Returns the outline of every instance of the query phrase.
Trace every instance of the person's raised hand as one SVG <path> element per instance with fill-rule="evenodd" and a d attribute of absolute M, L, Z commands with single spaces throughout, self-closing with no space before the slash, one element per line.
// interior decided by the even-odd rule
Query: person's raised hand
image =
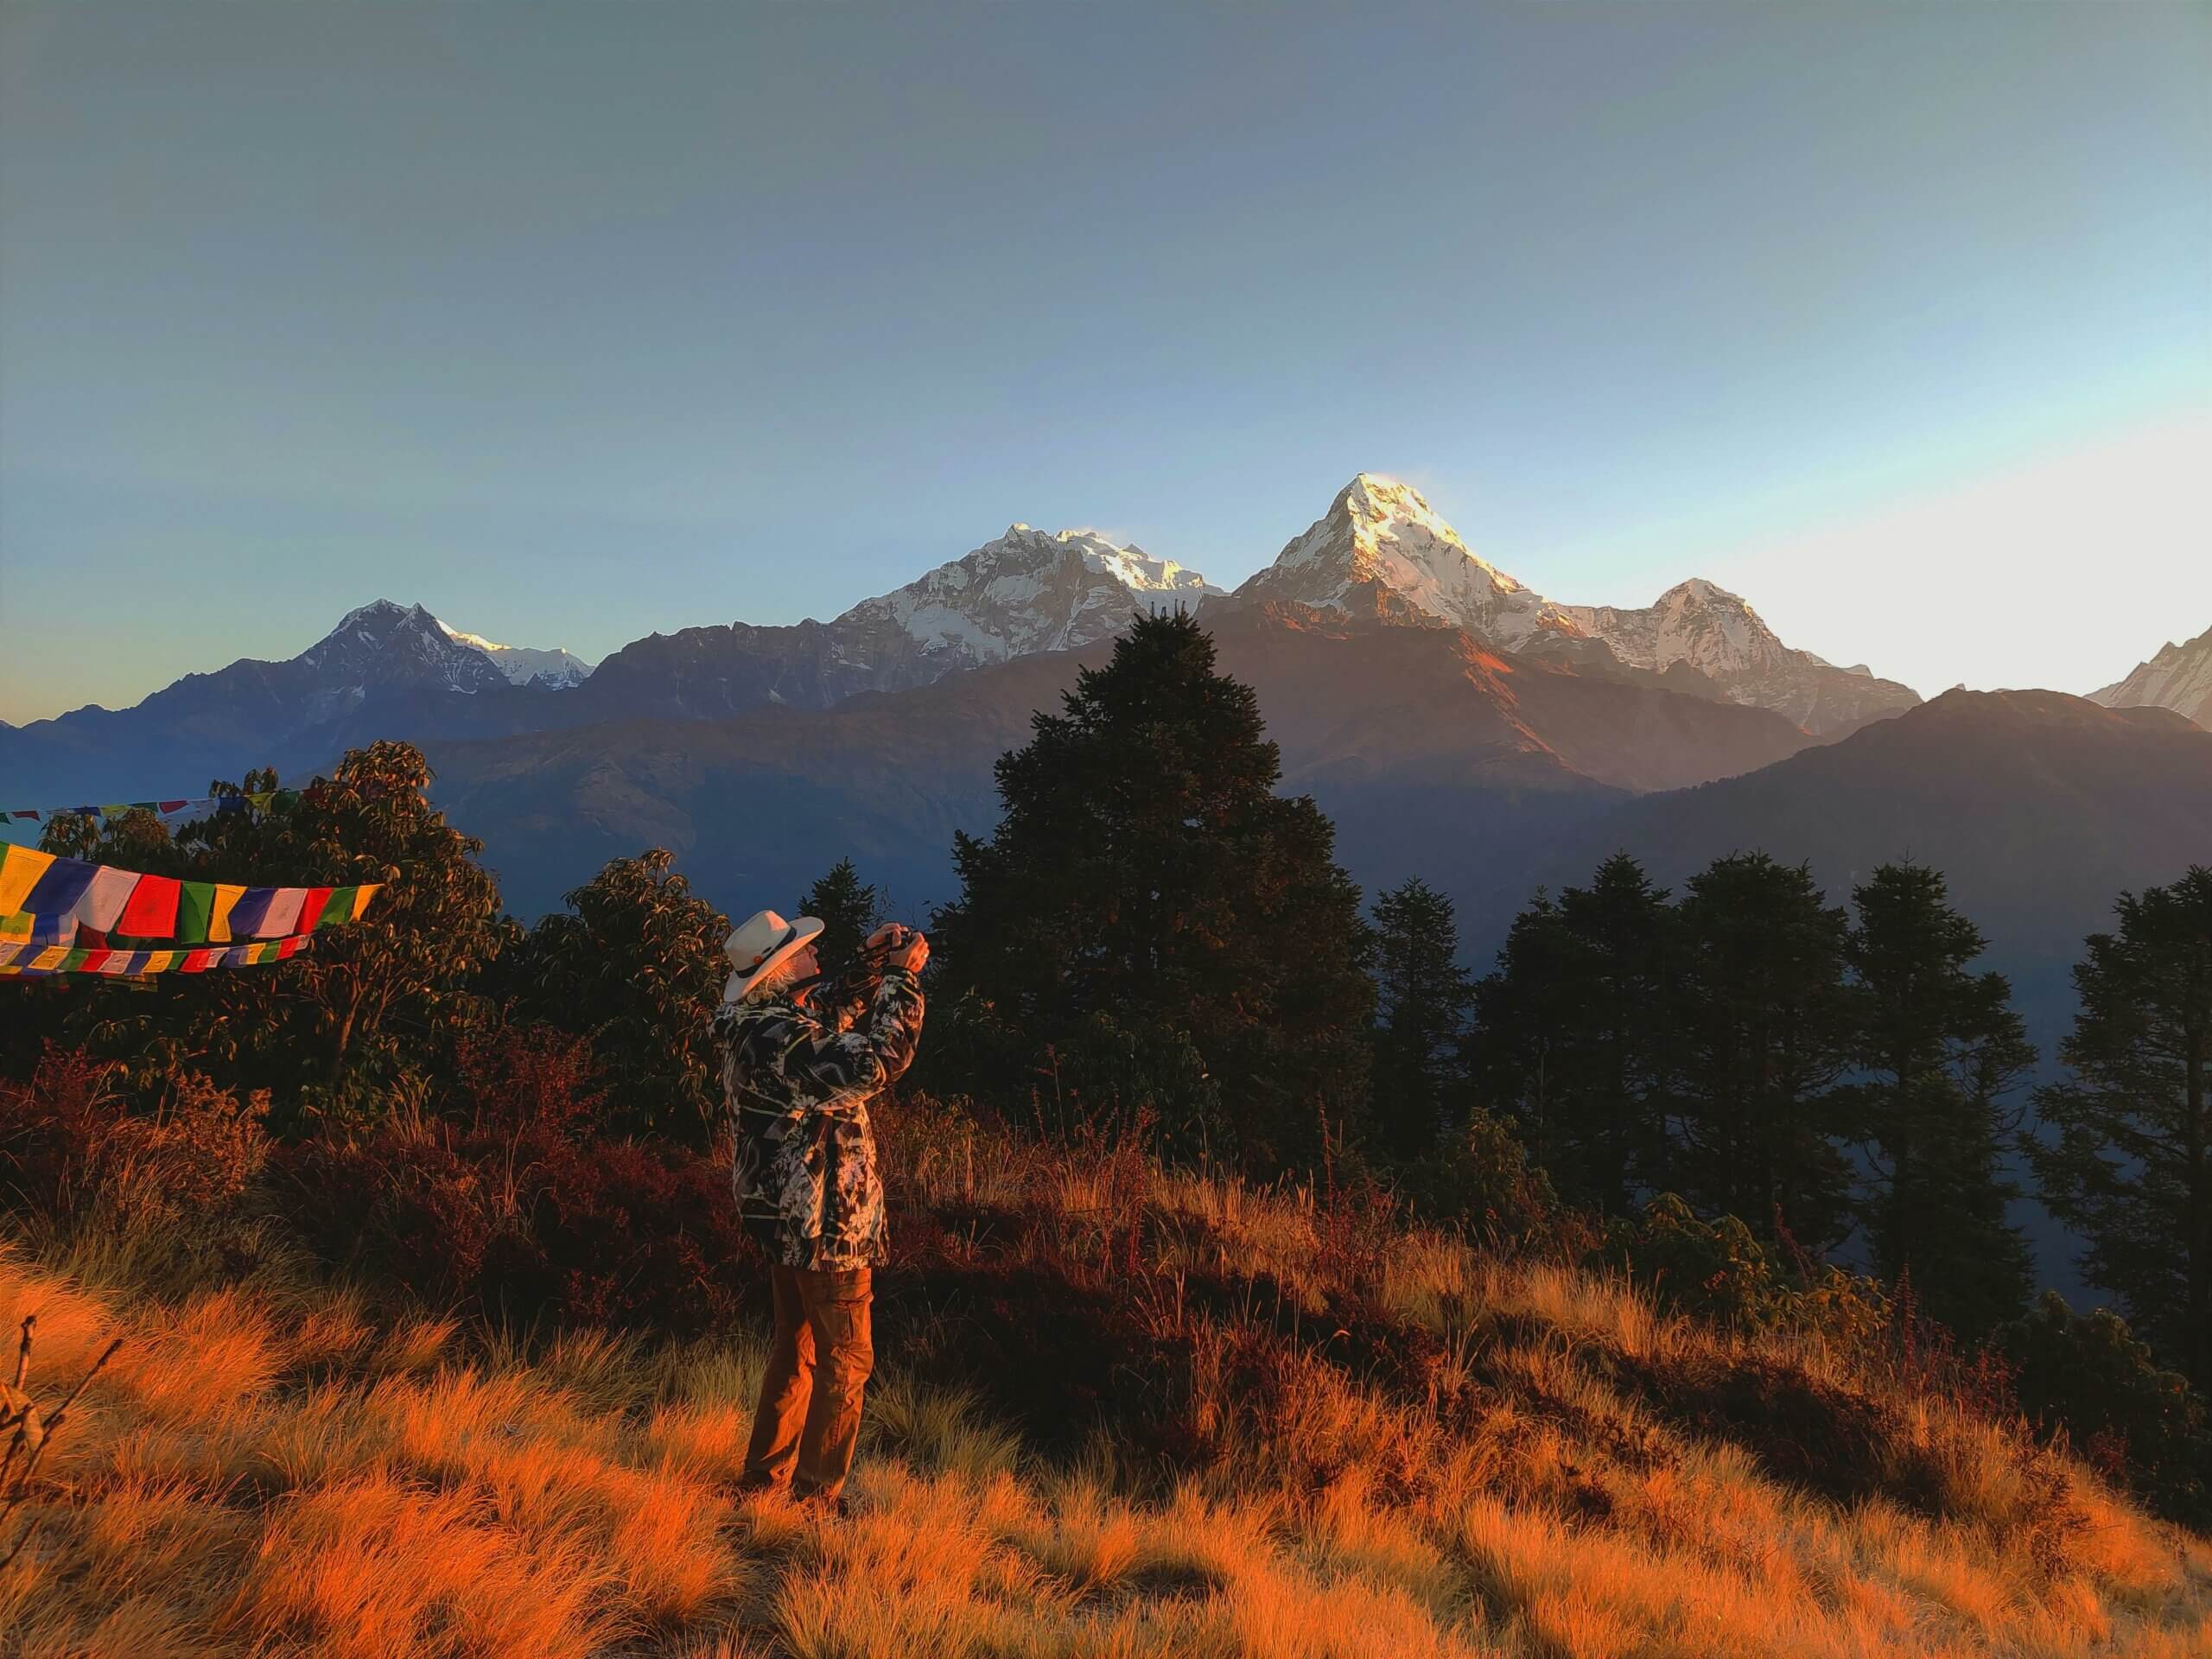
<path fill-rule="evenodd" d="M 887 961 L 888 966 L 899 968 L 918 975 L 929 960 L 930 948 L 926 937 L 918 931 L 911 931 L 894 943 Z"/>

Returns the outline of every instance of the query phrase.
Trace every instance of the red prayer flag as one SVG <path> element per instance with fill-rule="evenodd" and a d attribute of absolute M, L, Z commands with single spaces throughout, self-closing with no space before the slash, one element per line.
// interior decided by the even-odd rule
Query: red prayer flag
<path fill-rule="evenodd" d="M 140 876 L 112 932 L 136 938 L 167 938 L 174 936 L 181 893 L 181 882 L 177 879 L 148 874 Z"/>
<path fill-rule="evenodd" d="M 299 934 L 305 934 L 314 930 L 334 890 L 327 887 L 306 888 L 300 912 L 291 931 Z"/>

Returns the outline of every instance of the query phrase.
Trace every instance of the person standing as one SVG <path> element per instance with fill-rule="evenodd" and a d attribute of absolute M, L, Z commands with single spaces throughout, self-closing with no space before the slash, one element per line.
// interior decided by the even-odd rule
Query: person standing
<path fill-rule="evenodd" d="M 885 1233 L 883 1198 L 869 1114 L 870 1103 L 912 1062 L 925 1014 L 918 976 L 930 953 L 923 934 L 891 924 L 869 937 L 867 950 L 883 959 L 880 983 L 849 1029 L 824 1020 L 810 1003 L 822 974 L 813 945 L 824 924 L 762 910 L 733 931 L 724 947 L 733 968 L 715 1024 L 734 1144 L 733 1183 L 741 1224 L 769 1255 L 776 1329 L 740 1486 L 752 1491 L 789 1487 L 795 1497 L 841 1510 L 872 1364 L 872 1268 L 882 1258 Z"/>

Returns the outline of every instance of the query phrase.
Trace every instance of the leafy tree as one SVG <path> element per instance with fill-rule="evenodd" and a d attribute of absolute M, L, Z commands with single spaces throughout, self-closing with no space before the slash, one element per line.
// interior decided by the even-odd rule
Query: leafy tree
<path fill-rule="evenodd" d="M 496 982 L 517 1014 L 588 1039 L 608 1089 L 607 1112 L 614 1126 L 632 1133 L 657 1133 L 702 1147 L 709 1141 L 719 1116 L 721 1085 L 710 1027 L 729 968 L 721 950 L 730 924 L 712 905 L 693 894 L 666 849 L 653 849 L 635 858 L 612 860 L 592 880 L 566 894 L 567 911 L 547 916 L 508 952 Z"/>
<path fill-rule="evenodd" d="M 2119 1295 L 2133 1326 L 2202 1389 L 2212 1389 L 2212 868 L 2195 867 L 2172 886 L 2120 896 L 2117 933 L 2092 935 L 2073 975 L 2082 1006 L 2060 1054 L 2071 1076 L 2038 1092 L 2038 1112 L 2056 1139 L 2031 1143 L 2031 1153 L 2050 1208 L 2088 1239 L 2082 1262 L 2088 1278 Z"/>
<path fill-rule="evenodd" d="M 1374 960 L 1378 1002 L 1373 1075 L 1372 1130 L 1378 1147 L 1392 1158 L 1408 1161 L 1432 1151 L 1446 1126 L 1465 1115 L 1465 1064 L 1463 1046 L 1473 994 L 1471 978 L 1459 963 L 1459 938 L 1452 904 L 1416 876 L 1380 896 L 1375 906 Z"/>
<path fill-rule="evenodd" d="M 993 1084 L 1033 1083 L 1045 1046 L 1071 1052 L 1094 1013 L 1135 1033 L 1186 1033 L 1217 1088 L 1218 1105 L 1180 1122 L 1163 1112 L 1159 1129 L 1171 1151 L 1211 1150 L 1257 1170 L 1313 1167 L 1341 1138 L 1365 1106 L 1367 1030 L 1373 1003 L 1357 889 L 1333 860 L 1333 827 L 1309 798 L 1276 796 L 1281 765 L 1250 689 L 1217 671 L 1212 639 L 1186 614 L 1137 617 L 1104 667 L 1083 670 L 1060 714 L 1037 713 L 1031 743 L 997 763 L 1002 818 L 990 839 L 955 838 L 961 897 L 937 914 L 932 929 L 945 989 L 1015 1045 Z"/>
<path fill-rule="evenodd" d="M 182 827 L 173 838 L 151 814 L 129 813 L 88 840 L 83 823 L 56 825 L 55 837 L 105 862 L 183 879 L 262 886 L 383 884 L 363 920 L 316 933 L 311 947 L 287 962 L 193 976 L 162 974 L 126 997 L 101 984 L 66 987 L 61 1022 L 71 1037 L 149 1074 L 179 1064 L 202 1070 L 226 1087 L 269 1087 L 277 1091 L 274 1125 L 290 1128 L 294 1115 L 372 1116 L 397 1079 L 430 1070 L 474 1016 L 473 978 L 499 949 L 497 884 L 475 861 L 482 843 L 454 830 L 423 797 L 433 775 L 420 753 L 407 744 L 383 741 L 347 753 L 332 778 L 278 794 L 265 810 L 222 810 Z M 236 797 L 274 788 L 274 772 L 257 772 L 241 785 L 216 782 L 211 794 Z"/>
<path fill-rule="evenodd" d="M 1859 920 L 1846 940 L 1845 956 L 1862 992 L 1856 1066 L 1866 1080 L 1858 1090 L 1860 1130 L 1866 1142 L 1872 1188 L 1859 1211 L 1878 1275 L 1893 1281 L 1908 1273 L 1923 1310 L 1964 1333 L 1979 1334 L 2020 1312 L 2031 1287 L 2031 1262 L 2024 1238 L 2005 1220 L 2005 1205 L 2018 1190 L 1999 1173 L 2000 1149 L 2019 1126 L 2001 1099 L 2037 1059 L 2001 975 L 1968 971 L 1986 942 L 1973 924 L 1949 906 L 1943 875 L 1923 866 L 1885 864 L 1853 893 Z"/>
<path fill-rule="evenodd" d="M 1838 1083 L 1851 1060 L 1856 1034 L 1854 998 L 1844 979 L 1845 912 L 1826 905 L 1807 868 L 1782 866 L 1763 853 L 1722 857 L 1690 880 L 1680 905 L 1672 997 L 1672 1168 L 1664 1184 L 1706 1211 L 1739 1215 L 1763 1238 L 1784 1227 L 1801 1243 L 1818 1249 L 1841 1239 L 1848 1221 L 1849 1169 L 1836 1142 Z"/>
<path fill-rule="evenodd" d="M 1589 888 L 1567 888 L 1554 902 L 1541 893 L 1511 928 L 1497 969 L 1476 987 L 1477 1026 L 1471 1046 L 1476 1075 L 1484 1097 L 1512 1113 L 1526 1126 L 1536 1154 L 1571 1200 L 1619 1215 L 1631 1208 L 1649 1172 L 1661 1162 L 1668 1034 L 1668 951 L 1673 917 L 1666 895 L 1627 854 L 1617 854 L 1602 863 Z"/>

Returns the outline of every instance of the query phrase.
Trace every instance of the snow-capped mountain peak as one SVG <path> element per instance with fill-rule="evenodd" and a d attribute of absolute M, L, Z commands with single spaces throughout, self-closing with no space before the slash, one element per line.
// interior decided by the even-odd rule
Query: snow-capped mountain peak
<path fill-rule="evenodd" d="M 1326 514 L 1285 546 L 1273 564 L 1253 576 L 1238 591 L 1241 598 L 1292 601 L 1326 608 L 1347 608 L 1356 590 L 1371 587 L 1386 589 L 1425 613 L 1452 624 L 1495 645 L 1518 650 L 1541 632 L 1575 632 L 1559 610 L 1511 576 L 1476 555 L 1413 486 L 1379 474 L 1360 473 L 1339 493 Z"/>
<path fill-rule="evenodd" d="M 451 640 L 485 654 L 512 684 L 526 684 L 537 680 L 550 689 L 570 689 L 582 683 L 593 671 L 594 664 L 562 647 L 545 649 L 515 646 L 495 642 L 477 634 L 459 630 L 439 620 L 437 625 Z"/>
<path fill-rule="evenodd" d="M 1838 670 L 1812 653 L 1786 646 L 1743 598 L 1700 576 L 1681 582 L 1641 610 L 1554 603 L 1474 553 L 1413 486 L 1377 474 L 1360 474 L 1338 493 L 1328 512 L 1237 591 L 1240 599 L 1287 601 L 1319 607 L 1403 617 L 1406 608 L 1458 627 L 1495 649 L 1573 659 L 1601 645 L 1630 668 L 1664 676 L 1681 664 L 1705 677 L 1729 700 L 1777 710 L 1811 732 L 1838 732 L 1914 705 L 1919 699 L 1910 689 L 1859 671 Z"/>
<path fill-rule="evenodd" d="M 895 628 L 926 652 L 947 654 L 965 666 L 1087 645 L 1119 631 L 1133 610 L 1179 603 L 1194 608 L 1206 597 L 1221 594 L 1196 572 L 1085 530 L 1046 531 L 1016 522 L 1001 537 L 931 570 L 911 584 L 856 605 L 837 619 L 837 626 Z"/>
<path fill-rule="evenodd" d="M 1744 598 L 1703 578 L 1691 578 L 1668 589 L 1649 607 L 1632 611 L 1610 607 L 1561 607 L 1581 631 L 1605 639 L 1623 660 L 1640 668 L 1661 672 L 1679 660 L 1716 679 L 1771 669 L 1794 656 L 1821 661 L 1806 652 L 1791 652 Z"/>

